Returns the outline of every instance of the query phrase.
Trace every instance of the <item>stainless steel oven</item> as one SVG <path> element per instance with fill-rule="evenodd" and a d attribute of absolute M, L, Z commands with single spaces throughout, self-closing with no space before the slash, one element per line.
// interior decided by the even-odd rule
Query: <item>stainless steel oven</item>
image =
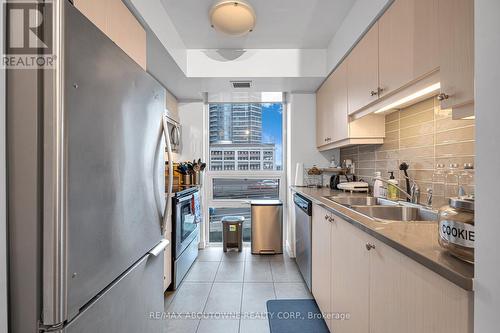
<path fill-rule="evenodd" d="M 173 256 L 172 289 L 176 289 L 195 260 L 198 254 L 199 230 L 199 225 L 201 218 L 199 192 L 197 188 L 190 188 L 179 192 L 176 192 L 172 199 L 172 204 L 173 208 L 172 213 L 172 223 L 173 233 L 172 237 L 173 245 L 172 247 L 173 251 L 172 258 Z"/>

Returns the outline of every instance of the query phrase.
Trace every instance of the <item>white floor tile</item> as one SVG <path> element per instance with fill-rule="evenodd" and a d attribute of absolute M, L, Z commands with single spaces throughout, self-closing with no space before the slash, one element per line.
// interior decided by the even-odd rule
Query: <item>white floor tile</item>
<path fill-rule="evenodd" d="M 220 263 L 215 280 L 217 282 L 243 282 L 244 270 L 244 261 L 224 261 Z"/>

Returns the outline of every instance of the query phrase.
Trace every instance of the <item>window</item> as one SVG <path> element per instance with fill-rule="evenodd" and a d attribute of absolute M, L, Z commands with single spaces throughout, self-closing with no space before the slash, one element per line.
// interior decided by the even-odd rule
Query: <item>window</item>
<path fill-rule="evenodd" d="M 282 122 L 283 107 L 282 103 L 217 103 L 209 105 L 209 131 L 210 135 L 209 160 L 211 171 L 240 171 L 244 170 L 261 171 L 276 171 L 283 170 L 283 147 L 282 143 L 283 135 Z M 256 162 L 248 164 L 248 160 Z"/>
<path fill-rule="evenodd" d="M 251 240 L 251 211 L 247 200 L 258 199 L 281 199 L 284 184 L 283 147 L 284 136 L 283 125 L 283 103 L 276 103 L 212 103 L 208 105 L 208 154 L 208 188 L 209 226 L 206 234 L 210 242 L 222 242 L 222 229 L 221 220 L 223 216 L 236 215 L 246 217 L 243 226 L 243 240 L 247 242 Z"/>

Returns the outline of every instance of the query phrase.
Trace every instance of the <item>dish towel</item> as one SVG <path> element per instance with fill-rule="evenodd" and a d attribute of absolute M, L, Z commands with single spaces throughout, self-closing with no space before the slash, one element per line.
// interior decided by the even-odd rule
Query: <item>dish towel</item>
<path fill-rule="evenodd" d="M 201 215 L 202 217 L 201 207 L 201 203 L 200 196 L 199 192 L 195 192 L 192 197 L 191 206 L 191 210 L 194 215 L 195 219 L 195 223 L 200 223 L 202 220 Z"/>

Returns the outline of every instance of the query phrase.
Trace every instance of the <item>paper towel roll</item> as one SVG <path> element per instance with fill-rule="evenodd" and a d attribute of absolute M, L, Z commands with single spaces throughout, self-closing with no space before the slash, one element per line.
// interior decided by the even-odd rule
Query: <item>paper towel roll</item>
<path fill-rule="evenodd" d="M 295 186 L 304 186 L 304 164 L 302 163 L 297 163 L 296 166 L 295 182 L 294 183 Z"/>

